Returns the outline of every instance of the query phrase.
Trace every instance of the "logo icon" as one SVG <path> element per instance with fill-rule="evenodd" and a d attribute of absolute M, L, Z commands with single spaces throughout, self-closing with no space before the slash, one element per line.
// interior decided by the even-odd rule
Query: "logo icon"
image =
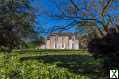
<path fill-rule="evenodd" d="M 114 79 L 118 78 L 118 70 L 110 70 L 110 78 L 116 78 Z"/>

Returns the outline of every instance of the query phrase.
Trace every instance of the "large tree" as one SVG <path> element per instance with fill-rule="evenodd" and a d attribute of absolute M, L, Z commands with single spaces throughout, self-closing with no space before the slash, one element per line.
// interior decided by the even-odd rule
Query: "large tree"
<path fill-rule="evenodd" d="M 33 8 L 31 4 L 31 1 L 29 0 L 0 0 L 0 48 L 4 50 L 10 51 L 14 48 L 16 48 L 22 44 L 23 44 L 23 39 L 26 35 L 27 37 L 29 33 L 33 33 L 33 29 L 35 18 Z"/>
<path fill-rule="evenodd" d="M 52 18 L 62 20 L 66 20 L 70 22 L 69 24 L 65 24 L 64 26 L 57 26 L 53 27 L 53 30 L 57 30 L 61 29 L 65 30 L 66 29 L 71 28 L 74 26 L 78 26 L 78 29 L 82 31 L 82 28 L 87 30 L 87 31 L 92 33 L 91 35 L 96 34 L 93 32 L 96 31 L 97 38 L 93 38 L 88 44 L 88 48 L 89 52 L 93 52 L 94 56 L 99 57 L 103 57 L 104 59 L 104 67 L 106 70 L 109 66 L 109 69 L 108 70 L 112 68 L 118 68 L 119 66 L 119 46 L 119 22 L 119 0 L 64 0 L 49 0 L 55 5 L 56 9 L 56 13 L 54 8 L 54 12 L 48 12 L 45 14 Z M 92 25 L 93 26 L 95 26 L 94 31 L 93 31 Z M 85 33 L 87 32 L 82 32 Z M 88 36 L 90 37 L 92 36 Z"/>
<path fill-rule="evenodd" d="M 117 17 L 114 13 L 118 11 L 119 7 L 118 6 L 119 1 L 117 0 L 65 0 L 67 1 L 61 0 L 49 0 L 50 3 L 54 4 L 55 7 L 54 12 L 48 12 L 48 11 L 43 14 L 45 14 L 54 19 L 65 20 L 69 21 L 71 23 L 67 24 L 63 25 L 65 26 L 55 26 L 54 25 L 53 30 L 56 30 L 63 29 L 63 30 L 71 28 L 74 26 L 79 26 L 77 27 L 86 26 L 88 25 L 83 25 L 87 23 L 87 22 L 94 21 L 96 22 L 94 24 L 98 30 L 98 32 L 100 36 L 104 36 L 107 33 L 108 29 L 106 29 L 110 26 L 116 26 L 116 21 Z M 90 29 L 91 26 L 87 27 L 86 28 Z M 82 26 L 82 22 L 84 22 L 83 24 Z"/>

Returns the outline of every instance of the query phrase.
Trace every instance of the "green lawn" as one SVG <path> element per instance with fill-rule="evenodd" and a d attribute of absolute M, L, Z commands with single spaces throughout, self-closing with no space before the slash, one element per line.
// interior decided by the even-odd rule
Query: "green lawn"
<path fill-rule="evenodd" d="M 101 73 L 101 63 L 102 59 L 94 59 L 92 55 L 88 52 L 83 50 L 79 51 L 81 50 L 25 50 L 23 51 L 14 51 L 11 53 L 5 58 L 3 53 L 0 53 L 0 79 L 36 79 L 104 79 L 104 78 Z"/>

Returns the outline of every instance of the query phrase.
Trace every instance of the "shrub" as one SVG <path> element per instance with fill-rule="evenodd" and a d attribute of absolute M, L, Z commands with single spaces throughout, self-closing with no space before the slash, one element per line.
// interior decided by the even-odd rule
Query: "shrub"
<path fill-rule="evenodd" d="M 101 38 L 96 38 L 91 40 L 88 45 L 88 50 L 93 53 L 95 57 L 103 57 L 104 59 L 104 67 L 105 69 L 110 68 L 108 69 L 113 68 L 118 68 L 119 66 L 118 62 L 119 64 L 119 57 L 118 59 L 119 55 L 119 33 L 108 33 L 105 37 Z"/>
<path fill-rule="evenodd" d="M 1 73 L 3 74 L 1 75 L 0 76 L 0 79 L 90 79 L 86 76 L 77 75 L 68 71 L 68 69 L 57 67 L 56 64 L 47 64 L 37 60 L 27 60 L 21 61 L 19 60 L 20 56 L 18 55 L 14 55 L 16 56 L 10 56 L 8 60 L 10 61 L 6 62 L 6 64 L 1 67 L 0 68 L 0 75 Z M 1 56 L 0 58 L 2 58 Z"/>

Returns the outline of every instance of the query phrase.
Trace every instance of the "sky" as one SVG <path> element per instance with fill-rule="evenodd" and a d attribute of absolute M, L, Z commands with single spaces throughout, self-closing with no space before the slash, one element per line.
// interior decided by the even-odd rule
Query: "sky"
<path fill-rule="evenodd" d="M 41 12 L 42 10 L 43 9 L 44 9 L 44 7 L 48 9 L 48 11 L 52 13 L 55 12 L 57 13 L 58 12 L 55 7 L 56 6 L 49 1 L 51 0 L 34 0 L 33 5 L 34 7 L 38 9 L 37 12 L 38 10 L 37 15 L 38 15 L 40 16 L 37 16 L 36 21 L 36 29 L 35 30 L 37 31 L 44 32 L 44 29 L 47 33 L 47 29 L 48 31 L 50 27 L 51 28 L 54 26 L 62 26 L 71 22 L 72 21 L 67 20 L 69 21 L 65 20 L 58 20 L 51 17 L 46 16 L 48 15 L 42 14 L 43 13 L 39 12 L 39 8 Z M 64 31 L 73 32 L 76 30 L 74 28 L 72 28 Z M 66 0 L 63 1 L 65 2 Z M 43 8 L 42 7 L 43 5 Z"/>
<path fill-rule="evenodd" d="M 38 16 L 36 18 L 36 26 L 35 24 L 36 28 L 35 26 L 35 31 L 41 32 L 41 33 L 45 31 L 47 32 L 48 30 L 54 26 L 62 26 L 70 23 L 72 20 L 57 20 L 51 17 L 49 17 L 46 15 L 48 12 L 56 14 L 54 13 L 58 13 L 58 9 L 57 11 L 55 4 L 54 4 L 50 1 L 54 1 L 52 0 L 34 0 L 32 3 L 35 8 L 36 8 L 36 12 Z M 119 1 L 117 0 L 118 2 L 113 3 L 112 6 L 114 6 L 118 8 L 115 10 L 114 10 L 110 8 L 109 12 L 107 13 L 110 15 L 115 17 L 115 16 L 119 15 L 119 9 L 118 6 L 119 7 Z M 59 0 L 60 3 L 60 1 L 64 3 L 60 5 L 63 6 L 67 5 L 68 1 L 69 0 Z M 92 9 L 92 13 L 94 11 L 94 13 L 96 17 L 97 18 L 101 18 L 98 16 L 98 12 L 96 12 Z M 75 30 L 76 29 L 72 28 L 65 31 L 75 32 Z M 79 1 L 80 4 L 84 4 L 81 2 L 84 0 L 76 0 L 74 1 Z M 98 7 L 98 1 L 100 0 L 95 0 L 97 4 L 96 4 Z M 85 8 L 85 5 L 81 5 L 82 8 Z M 90 0 L 86 0 L 88 4 L 88 1 L 90 1 Z"/>

